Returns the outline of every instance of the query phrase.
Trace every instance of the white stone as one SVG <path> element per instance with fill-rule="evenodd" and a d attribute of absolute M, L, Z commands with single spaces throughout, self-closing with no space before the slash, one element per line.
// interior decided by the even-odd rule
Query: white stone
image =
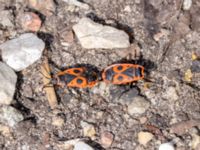
<path fill-rule="evenodd" d="M 72 150 L 94 150 L 92 147 L 85 143 L 81 141 L 79 142 L 78 142 L 74 145 L 74 149 Z"/>
<path fill-rule="evenodd" d="M 149 108 L 150 104 L 150 102 L 149 102 L 142 97 L 138 96 L 136 98 L 135 96 L 133 100 L 128 106 L 128 113 L 131 115 L 139 115 L 145 113 L 148 108 Z"/>
<path fill-rule="evenodd" d="M 183 3 L 183 10 L 189 10 L 191 8 L 192 4 L 192 0 L 184 0 Z"/>
<path fill-rule="evenodd" d="M 174 144 L 168 143 L 164 143 L 159 146 L 159 150 L 175 150 L 174 146 L 172 145 Z"/>
<path fill-rule="evenodd" d="M 5 106 L 1 106 L 0 109 L 0 122 L 3 124 L 7 125 L 11 127 L 14 127 L 16 124 L 24 119 L 22 114 L 14 108 L 13 107 L 4 105 Z"/>
<path fill-rule="evenodd" d="M 17 71 L 20 71 L 24 69 L 38 60 L 41 56 L 45 46 L 44 42 L 35 35 L 36 34 L 30 33 L 25 33 L 18 37 L 18 38 L 10 40 L 0 45 L 0 49 L 2 50 L 2 57 L 3 61 L 7 63 L 10 67 Z"/>
<path fill-rule="evenodd" d="M 82 46 L 83 47 L 88 49 L 97 48 L 107 49 L 120 48 L 126 48 L 130 46 L 129 37 L 124 31 L 108 26 L 96 23 L 90 19 L 88 18 L 82 18 L 77 24 L 73 26 L 73 29 L 80 42 Z"/>
<path fill-rule="evenodd" d="M 163 92 L 163 98 L 164 98 L 172 102 L 176 101 L 176 99 L 177 101 L 179 97 L 177 91 L 175 87 L 170 86 L 170 87 L 167 88 L 165 92 L 164 94 Z"/>
<path fill-rule="evenodd" d="M 1 80 L 0 89 L 0 105 L 4 104 L 8 105 L 12 102 L 14 93 L 15 91 L 15 87 L 17 79 L 17 75 L 15 73 L 10 67 L 5 64 L 1 62 L 0 63 L 0 82 Z"/>
<path fill-rule="evenodd" d="M 138 133 L 138 142 L 143 145 L 145 145 L 150 141 L 152 140 L 154 136 L 153 135 L 153 134 L 149 132 L 144 132 L 142 131 Z"/>

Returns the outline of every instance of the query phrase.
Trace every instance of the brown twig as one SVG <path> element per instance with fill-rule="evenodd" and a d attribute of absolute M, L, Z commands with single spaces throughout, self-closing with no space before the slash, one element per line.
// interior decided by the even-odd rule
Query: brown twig
<path fill-rule="evenodd" d="M 46 93 L 49 104 L 50 105 L 51 109 L 55 109 L 57 107 L 58 103 L 55 91 L 53 85 L 52 86 L 44 87 L 44 89 Z M 50 74 L 50 70 L 49 66 L 48 61 L 49 60 L 45 59 L 44 63 L 41 67 L 41 72 L 43 75 L 43 80 L 44 86 L 47 85 L 49 85 L 51 78 Z"/>

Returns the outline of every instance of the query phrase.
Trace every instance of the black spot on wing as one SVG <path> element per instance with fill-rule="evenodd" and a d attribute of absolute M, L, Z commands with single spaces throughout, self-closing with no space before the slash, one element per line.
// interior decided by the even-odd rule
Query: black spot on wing
<path fill-rule="evenodd" d="M 123 76 L 118 76 L 117 80 L 118 78 L 118 81 L 122 81 L 123 80 Z"/>
<path fill-rule="evenodd" d="M 113 80 L 113 75 L 114 77 L 115 73 L 111 67 L 110 69 L 106 70 L 105 74 L 106 76 L 106 80 L 111 81 Z"/>
<path fill-rule="evenodd" d="M 65 83 L 66 84 L 70 83 L 75 77 L 76 79 L 76 76 L 74 75 L 68 74 L 64 74 L 66 75 L 60 75 L 59 77 L 60 81 Z"/>
<path fill-rule="evenodd" d="M 83 80 L 81 79 L 77 79 L 77 83 L 79 84 L 83 83 Z"/>
<path fill-rule="evenodd" d="M 132 78 L 134 77 L 134 70 L 136 70 L 132 67 L 129 68 L 122 72 L 122 74 L 124 74 Z"/>

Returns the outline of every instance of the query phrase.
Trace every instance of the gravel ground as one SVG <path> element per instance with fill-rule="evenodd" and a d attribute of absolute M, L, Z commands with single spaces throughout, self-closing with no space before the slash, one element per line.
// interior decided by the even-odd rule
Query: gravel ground
<path fill-rule="evenodd" d="M 10 105 L 23 115 L 24 119 L 18 122 L 16 126 L 12 127 L 1 121 L 0 128 L 0 145 L 1 149 L 18 150 L 41 150 L 46 149 L 50 150 L 67 149 L 67 141 L 72 140 L 77 143 L 75 139 L 79 139 L 95 149 L 118 150 L 156 150 L 163 143 L 171 144 L 176 150 L 200 150 L 200 50 L 199 51 L 200 44 L 200 1 L 194 0 L 190 6 L 190 0 L 103 0 L 99 1 L 95 0 L 85 0 L 83 3 L 75 0 L 47 0 L 44 2 L 41 0 L 0 0 L 0 44 L 18 37 L 24 33 L 32 32 L 45 42 L 45 49 L 41 58 L 23 70 L 16 72 L 18 76 L 14 98 Z M 110 65 L 123 59 L 130 60 L 136 60 L 145 66 L 145 80 L 139 81 L 132 86 L 128 85 L 112 85 L 101 82 L 94 87 L 89 89 L 63 88 L 55 87 L 59 103 L 56 109 L 51 109 L 44 91 L 43 76 L 40 70 L 41 65 L 46 58 L 48 58 L 52 74 L 64 68 L 78 64 L 89 64 L 97 67 L 100 71 Z M 118 49 L 118 48 L 107 49 L 95 48 L 87 49 L 82 47 L 79 40 L 71 28 L 81 20 L 79 19 L 87 17 L 99 24 L 110 26 L 125 31 L 129 36 L 131 47 Z M 32 12 L 35 20 L 29 27 L 23 17 L 27 12 Z M 79 143 L 79 148 L 75 145 L 75 150 L 83 150 L 83 146 Z M 163 146 L 159 150 L 169 150 Z"/>

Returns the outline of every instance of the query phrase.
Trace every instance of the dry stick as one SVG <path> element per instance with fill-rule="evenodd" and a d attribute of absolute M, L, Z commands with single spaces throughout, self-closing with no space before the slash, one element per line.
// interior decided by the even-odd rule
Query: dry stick
<path fill-rule="evenodd" d="M 44 87 L 44 89 L 46 93 L 49 104 L 51 108 L 51 109 L 55 109 L 57 107 L 58 103 L 55 91 L 53 85 L 52 86 Z M 50 70 L 49 66 L 48 61 L 49 60 L 45 59 L 44 63 L 41 67 L 41 71 L 43 75 L 43 81 L 44 85 L 48 85 L 50 82 L 51 78 L 50 74 Z"/>

